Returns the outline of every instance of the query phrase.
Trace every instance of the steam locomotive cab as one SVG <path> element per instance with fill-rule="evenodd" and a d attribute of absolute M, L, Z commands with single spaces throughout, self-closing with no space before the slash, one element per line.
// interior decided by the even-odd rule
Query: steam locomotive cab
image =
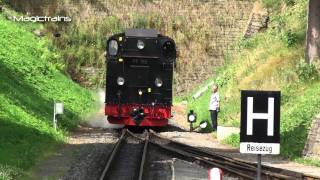
<path fill-rule="evenodd" d="M 115 124 L 121 124 L 135 126 L 166 126 L 170 117 L 171 119 L 172 93 L 172 88 L 173 70 L 176 57 L 176 49 L 175 42 L 170 38 L 159 34 L 156 30 L 150 29 L 129 29 L 123 33 L 111 36 L 107 41 L 107 66 L 106 89 L 105 113 L 108 117 L 109 122 Z"/>

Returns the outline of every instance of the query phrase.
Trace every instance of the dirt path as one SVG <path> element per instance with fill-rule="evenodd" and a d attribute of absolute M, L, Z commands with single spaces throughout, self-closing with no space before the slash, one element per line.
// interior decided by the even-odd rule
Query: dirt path
<path fill-rule="evenodd" d="M 37 165 L 32 171 L 25 179 L 40 179 L 44 180 L 49 179 L 75 179 L 79 180 L 92 179 L 96 179 L 99 177 L 101 169 L 105 163 L 107 156 L 111 150 L 116 140 L 116 130 L 110 129 L 109 129 L 81 127 L 74 131 L 68 139 L 67 145 L 65 145 L 57 152 Z"/>

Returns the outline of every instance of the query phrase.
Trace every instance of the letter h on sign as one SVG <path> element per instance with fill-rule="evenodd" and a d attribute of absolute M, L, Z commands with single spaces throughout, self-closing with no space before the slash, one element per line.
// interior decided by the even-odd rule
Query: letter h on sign
<path fill-rule="evenodd" d="M 253 131 L 253 119 L 263 120 L 267 120 L 267 135 L 269 136 L 273 136 L 274 134 L 274 98 L 268 98 L 268 112 L 266 113 L 253 113 L 253 97 L 247 97 L 247 135 L 252 135 Z"/>

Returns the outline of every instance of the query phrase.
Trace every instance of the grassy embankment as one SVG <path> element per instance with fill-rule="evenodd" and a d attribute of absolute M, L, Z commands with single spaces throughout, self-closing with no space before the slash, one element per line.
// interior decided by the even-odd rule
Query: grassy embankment
<path fill-rule="evenodd" d="M 32 30 L 41 27 L 37 24 L 27 23 L 15 23 L 5 18 L 0 13 L 0 179 L 16 179 L 37 162 L 54 151 L 58 145 L 64 143 L 66 133 L 75 126 L 82 116 L 92 111 L 93 104 L 95 98 L 91 92 L 82 88 L 70 80 L 56 68 L 57 64 L 52 63 L 51 59 L 58 56 L 53 49 L 48 49 L 48 43 L 46 38 L 40 38 L 33 35 Z M 57 132 L 52 128 L 53 100 L 64 102 L 65 108 L 65 113 L 59 117 L 59 128 Z"/>
<path fill-rule="evenodd" d="M 227 57 L 225 66 L 220 69 L 217 77 L 213 78 L 216 83 L 220 85 L 221 105 L 221 112 L 219 115 L 219 121 L 220 125 L 239 127 L 240 111 L 240 90 L 249 89 L 272 90 L 281 90 L 282 95 L 281 106 L 281 155 L 294 159 L 297 161 L 320 166 L 319 161 L 300 158 L 312 119 L 320 112 L 320 86 L 318 65 L 309 65 L 304 62 L 305 39 L 307 12 L 306 13 L 307 0 L 283 1 L 279 2 L 274 0 L 263 0 L 264 5 L 268 7 L 271 11 L 271 15 L 269 28 L 266 32 L 260 33 L 249 39 L 242 40 L 238 43 L 239 51 Z M 190 101 L 188 105 L 188 109 L 194 109 L 198 114 L 200 119 L 209 119 L 208 104 L 210 93 L 208 90 L 203 96 L 195 101 Z M 234 134 L 225 140 L 225 143 L 231 144 L 235 146 L 239 146 L 239 135 Z"/>

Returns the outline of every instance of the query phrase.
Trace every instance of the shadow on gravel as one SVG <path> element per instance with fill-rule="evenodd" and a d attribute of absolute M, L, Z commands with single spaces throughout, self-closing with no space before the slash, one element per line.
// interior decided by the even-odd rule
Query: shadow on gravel
<path fill-rule="evenodd" d="M 83 127 L 73 131 L 68 140 L 69 144 L 65 144 L 61 146 L 57 152 L 44 159 L 35 166 L 23 179 L 74 179 L 81 180 L 94 179 L 98 179 L 103 170 L 104 166 L 106 163 L 109 154 L 112 150 L 116 141 L 116 137 L 117 133 L 111 129 L 103 129 Z"/>
<path fill-rule="evenodd" d="M 189 132 L 189 131 L 176 126 L 171 125 L 167 125 L 169 126 L 160 129 L 159 132 Z"/>
<path fill-rule="evenodd" d="M 106 163 L 108 155 L 111 151 L 114 145 L 114 144 L 95 143 L 91 144 L 84 144 L 64 145 L 62 149 L 50 157 L 39 164 L 28 177 L 25 177 L 25 179 L 75 179 L 79 180 L 94 179 L 98 179 L 103 170 L 103 168 Z"/>

